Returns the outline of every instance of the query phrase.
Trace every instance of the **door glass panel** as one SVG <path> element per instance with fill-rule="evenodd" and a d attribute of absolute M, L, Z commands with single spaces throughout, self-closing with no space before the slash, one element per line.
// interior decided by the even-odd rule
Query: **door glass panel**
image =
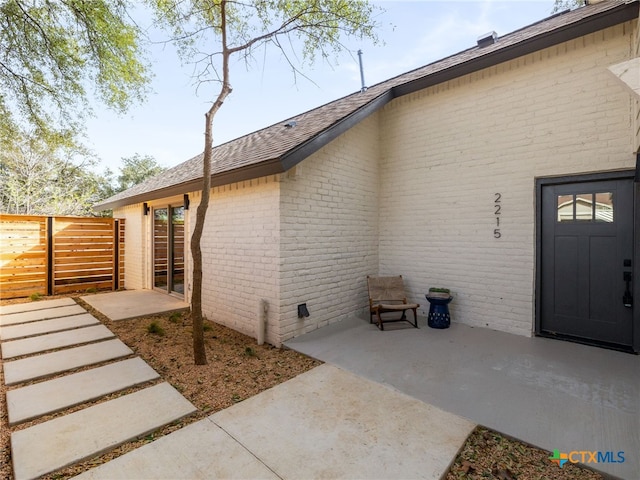
<path fill-rule="evenodd" d="M 603 192 L 601 193 L 589 193 L 573 195 L 557 195 L 557 222 L 593 222 L 612 223 L 614 220 L 613 192 Z"/>
<path fill-rule="evenodd" d="M 184 213 L 184 207 L 171 208 L 172 214 L 172 227 L 171 231 L 172 249 L 171 290 L 180 294 L 184 294 L 184 266 L 185 256 Z"/>
<path fill-rule="evenodd" d="M 614 214 L 613 193 L 609 192 L 602 193 L 595 193 L 595 222 L 601 222 L 612 223 L 614 220 Z"/>
<path fill-rule="evenodd" d="M 166 288 L 168 284 L 168 211 L 165 207 L 160 209 L 154 209 L 154 287 Z"/>
<path fill-rule="evenodd" d="M 590 193 L 588 194 L 579 194 L 575 196 L 575 221 L 589 222 L 593 221 L 593 199 L 594 195 Z"/>
<path fill-rule="evenodd" d="M 561 222 L 574 221 L 574 195 L 557 195 L 557 221 Z"/>

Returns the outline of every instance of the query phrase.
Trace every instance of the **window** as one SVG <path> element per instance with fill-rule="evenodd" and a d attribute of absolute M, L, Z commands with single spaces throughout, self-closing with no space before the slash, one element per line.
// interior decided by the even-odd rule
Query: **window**
<path fill-rule="evenodd" d="M 613 192 L 603 192 L 601 193 L 594 193 L 559 195 L 557 197 L 557 221 L 562 223 L 567 222 L 583 222 L 612 223 L 614 220 Z"/>

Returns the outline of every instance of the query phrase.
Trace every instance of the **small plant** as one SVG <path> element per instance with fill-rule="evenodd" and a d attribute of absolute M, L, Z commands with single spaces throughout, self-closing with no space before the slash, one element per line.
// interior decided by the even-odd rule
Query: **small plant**
<path fill-rule="evenodd" d="M 232 400 L 234 403 L 238 403 L 238 402 L 242 401 L 242 397 L 236 393 L 235 392 L 232 396 Z"/>
<path fill-rule="evenodd" d="M 431 288 L 429 288 L 429 292 L 444 293 L 448 294 L 450 293 L 450 289 L 445 288 L 433 287 Z"/>
<path fill-rule="evenodd" d="M 160 335 L 158 336 L 163 336 L 165 335 L 165 331 L 156 321 L 152 321 L 147 328 L 148 333 L 155 334 Z"/>
<path fill-rule="evenodd" d="M 245 355 L 251 357 L 256 357 L 257 355 L 256 351 L 251 347 L 249 346 L 248 345 L 245 349 Z"/>
<path fill-rule="evenodd" d="M 213 330 L 213 326 L 208 323 L 204 323 L 203 326 L 203 331 L 207 332 Z"/>
<path fill-rule="evenodd" d="M 94 287 L 91 287 L 86 289 L 86 293 L 93 294 L 98 292 L 98 289 Z"/>
<path fill-rule="evenodd" d="M 178 323 L 181 317 L 181 313 L 179 312 L 173 312 L 169 317 L 169 322 L 174 323 Z"/>
<path fill-rule="evenodd" d="M 36 293 L 31 294 L 29 297 L 31 301 L 37 301 L 41 299 L 42 297 L 42 295 L 41 294 L 36 292 Z"/>

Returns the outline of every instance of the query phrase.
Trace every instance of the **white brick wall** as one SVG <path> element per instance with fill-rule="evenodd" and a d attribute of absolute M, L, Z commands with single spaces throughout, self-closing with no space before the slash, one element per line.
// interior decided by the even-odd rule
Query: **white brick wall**
<path fill-rule="evenodd" d="M 142 212 L 142 204 L 135 204 L 115 209 L 113 213 L 113 218 L 122 218 L 126 219 L 125 226 L 125 289 L 141 289 L 145 288 L 145 276 L 148 266 L 146 256 L 146 251 L 143 247 L 146 240 L 146 234 L 144 218 Z"/>
<path fill-rule="evenodd" d="M 403 274 L 412 300 L 421 304 L 422 315 L 429 309 L 424 294 L 430 286 L 450 287 L 456 296 L 451 308 L 454 321 L 522 334 L 532 331 L 534 310 L 535 178 L 635 167 L 633 154 L 640 145 L 639 105 L 606 68 L 638 54 L 640 42 L 634 21 L 398 99 L 360 123 L 284 175 L 213 188 L 203 239 L 204 269 L 203 310 L 206 317 L 255 337 L 259 299 L 269 301 L 267 341 L 279 346 L 284 340 L 367 310 L 366 278 L 368 274 Z M 115 216 L 127 219 L 126 288 L 150 288 L 151 242 L 150 217 L 143 217 L 141 204 L 116 210 Z M 193 230 L 200 193 L 190 193 L 192 204 L 187 217 L 189 236 Z M 501 193 L 500 239 L 496 239 L 495 193 Z M 307 319 L 297 319 L 297 304 L 306 303 L 311 314 Z M 165 206 L 170 198 L 151 203 Z"/>
<path fill-rule="evenodd" d="M 280 344 L 278 279 L 279 259 L 279 184 L 275 176 L 230 185 L 212 189 L 211 198 L 201 244 L 203 256 L 203 313 L 207 318 L 249 335 L 255 338 L 258 315 L 258 304 L 261 299 L 267 299 L 269 307 L 266 341 L 276 345 Z M 195 226 L 195 212 L 200 200 L 200 194 L 191 194 L 192 202 L 190 209 L 189 239 Z"/>
<path fill-rule="evenodd" d="M 403 274 L 414 300 L 429 308 L 423 294 L 432 286 L 451 287 L 456 297 L 450 308 L 454 321 L 527 335 L 532 331 L 534 309 L 535 177 L 634 168 L 633 110 L 631 96 L 605 68 L 631 57 L 633 30 L 630 23 L 603 31 L 398 99 L 381 111 L 380 274 Z M 495 239 L 494 193 L 501 193 L 501 239 Z"/>
<path fill-rule="evenodd" d="M 368 302 L 366 294 L 366 274 L 377 274 L 378 196 L 379 185 L 378 164 L 378 115 L 374 114 L 301 163 L 281 184 L 281 298 L 280 315 L 283 341 L 290 338 L 361 312 Z M 304 319 L 297 319 L 297 304 L 307 303 L 310 316 Z"/>

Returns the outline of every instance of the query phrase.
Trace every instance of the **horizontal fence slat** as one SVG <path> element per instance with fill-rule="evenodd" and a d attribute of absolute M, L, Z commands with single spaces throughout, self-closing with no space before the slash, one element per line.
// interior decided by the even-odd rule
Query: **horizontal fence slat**
<path fill-rule="evenodd" d="M 90 289 L 95 289 L 99 290 L 106 289 L 111 289 L 112 285 L 111 281 L 93 281 L 85 283 L 80 284 L 60 285 L 56 285 L 54 290 L 56 294 L 60 294 L 72 292 L 86 291 Z"/>
<path fill-rule="evenodd" d="M 35 293 L 46 294 L 48 278 L 52 279 L 51 289 L 53 294 L 109 288 L 124 287 L 124 243 L 125 235 L 124 220 L 118 220 L 118 232 L 115 231 L 116 222 L 110 218 L 55 217 L 0 214 L 0 299 L 21 297 Z M 52 242 L 51 276 L 47 272 L 47 261 L 48 249 L 47 244 L 48 218 L 51 218 Z"/>

